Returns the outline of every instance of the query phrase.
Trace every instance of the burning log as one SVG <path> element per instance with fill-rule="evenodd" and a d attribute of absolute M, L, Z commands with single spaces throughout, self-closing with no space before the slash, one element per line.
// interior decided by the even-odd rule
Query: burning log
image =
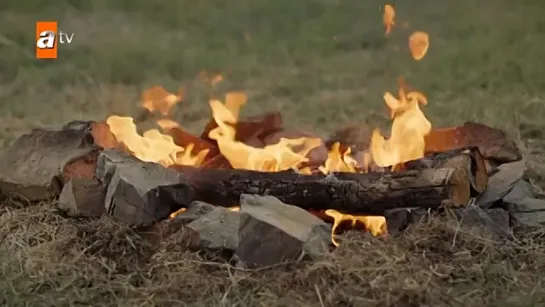
<path fill-rule="evenodd" d="M 477 147 L 482 156 L 489 162 L 496 164 L 519 161 L 522 157 L 521 153 L 514 141 L 508 139 L 506 135 L 503 131 L 482 124 L 471 122 L 467 122 L 460 126 L 446 128 L 432 129 L 430 133 L 425 136 L 425 150 L 426 154 L 443 152 L 471 147 Z M 351 125 L 343 128 L 335 132 L 325 144 L 330 148 L 334 142 L 340 142 L 342 152 L 349 146 L 355 156 L 369 148 L 372 131 L 366 124 L 362 125 Z M 387 133 L 385 137 L 389 137 Z"/>
<path fill-rule="evenodd" d="M 498 129 L 493 128 L 483 124 L 471 122 L 465 122 L 462 126 L 447 128 L 435 129 L 425 136 L 426 152 L 439 152 L 471 146 L 477 146 L 485 158 L 495 160 L 501 163 L 505 163 L 518 161 L 522 159 L 522 155 L 515 142 L 509 140 L 504 132 Z"/>
<path fill-rule="evenodd" d="M 466 205 L 470 197 L 470 181 L 465 170 L 454 168 L 432 168 L 386 173 L 333 173 L 327 176 L 321 175 L 302 175 L 290 171 L 276 172 L 262 172 L 243 170 L 213 169 L 196 168 L 187 166 L 175 166 L 189 181 L 196 199 L 222 206 L 231 206 L 238 203 L 240 196 L 244 194 L 271 195 L 286 203 L 292 204 L 304 209 L 317 210 L 334 209 L 343 212 L 381 215 L 385 210 L 403 207 L 437 208 L 443 204 L 458 207 Z"/>
<path fill-rule="evenodd" d="M 254 141 L 252 142 L 258 141 L 263 142 L 263 138 L 267 135 L 282 128 L 282 117 L 280 113 L 276 112 L 272 112 L 261 115 L 249 117 L 242 119 L 236 123 L 234 125 L 236 132 L 236 140 L 243 142 Z M 216 128 L 217 124 L 214 119 L 212 119 L 205 127 L 201 135 L 201 138 L 215 143 L 215 140 L 211 140 L 209 137 L 209 132 Z"/>
<path fill-rule="evenodd" d="M 195 152 L 199 152 L 203 150 L 209 150 L 204 160 L 207 160 L 216 156 L 220 153 L 218 147 L 214 144 L 209 141 L 195 136 L 187 132 L 180 128 L 170 128 L 166 133 L 172 136 L 175 143 L 179 146 L 186 148 L 189 146 L 193 146 L 192 150 Z"/>

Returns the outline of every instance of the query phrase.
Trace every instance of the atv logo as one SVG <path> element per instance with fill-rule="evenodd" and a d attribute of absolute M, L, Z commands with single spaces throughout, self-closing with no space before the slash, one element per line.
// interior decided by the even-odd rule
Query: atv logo
<path fill-rule="evenodd" d="M 36 59 L 57 59 L 58 55 L 58 44 L 69 44 L 73 41 L 74 33 L 70 33 L 58 30 L 58 23 L 54 21 L 41 21 L 36 23 Z"/>

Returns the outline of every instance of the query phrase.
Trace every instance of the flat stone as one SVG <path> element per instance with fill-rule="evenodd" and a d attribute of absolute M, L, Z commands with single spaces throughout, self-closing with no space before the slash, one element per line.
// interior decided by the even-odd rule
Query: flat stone
<path fill-rule="evenodd" d="M 64 186 L 59 197 L 58 204 L 58 208 L 64 211 L 69 217 L 97 217 L 102 216 L 105 212 L 104 200 L 105 198 L 105 190 L 101 183 L 95 178 L 91 179 L 83 178 L 72 178 Z"/>
<path fill-rule="evenodd" d="M 235 255 L 238 260 L 238 265 L 247 268 L 253 268 L 273 265 L 283 262 L 308 257 L 314 258 L 323 256 L 331 245 L 331 226 L 309 212 L 301 208 L 283 203 L 275 197 L 243 194 L 240 201 L 241 207 L 241 214 L 239 230 L 239 243 Z"/>
<path fill-rule="evenodd" d="M 508 211 L 507 211 L 502 208 L 494 208 L 484 209 L 474 205 L 469 205 L 464 208 L 455 209 L 454 212 L 456 216 L 460 221 L 462 225 L 469 227 L 479 227 L 497 239 L 507 238 L 511 236 L 510 225 L 510 220 Z"/>
<path fill-rule="evenodd" d="M 6 195 L 23 198 L 29 201 L 36 201 L 47 200 L 59 196 L 64 183 L 63 172 L 65 167 L 71 163 L 91 153 L 100 149 L 94 142 L 89 127 L 90 123 L 82 122 L 72 124 L 68 123 L 62 130 L 55 130 L 35 129 L 31 132 L 22 136 L 0 154 L 0 192 Z"/>
<path fill-rule="evenodd" d="M 192 248 L 215 250 L 222 250 L 235 251 L 239 243 L 239 239 L 238 232 L 240 220 L 240 212 L 230 210 L 223 207 L 214 207 L 214 208 L 201 216 L 187 225 L 187 227 L 198 233 L 198 239 L 197 244 Z M 181 214 L 180 217 L 181 217 L 186 214 Z"/>
<path fill-rule="evenodd" d="M 171 213 L 188 206 L 191 201 L 190 187 L 182 174 L 172 169 L 166 168 L 159 164 L 142 161 L 128 154 L 112 149 L 102 151 L 98 159 L 96 176 L 106 188 L 106 193 L 104 205 L 107 213 L 132 226 L 148 226 L 158 221 L 168 218 Z"/>
<path fill-rule="evenodd" d="M 479 196 L 476 201 L 477 205 L 483 208 L 488 208 L 492 206 L 502 199 L 506 195 L 508 194 L 516 183 L 521 180 L 526 170 L 526 165 L 525 160 L 520 160 L 520 161 L 502 164 L 496 169 L 499 170 L 489 178 L 487 188 L 484 193 Z"/>

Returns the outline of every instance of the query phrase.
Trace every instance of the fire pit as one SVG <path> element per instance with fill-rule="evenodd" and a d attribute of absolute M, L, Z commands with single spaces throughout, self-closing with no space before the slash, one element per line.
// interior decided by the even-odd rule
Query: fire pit
<path fill-rule="evenodd" d="M 248 97 L 242 92 L 227 93 L 224 102 L 214 99 L 209 101 L 213 116 L 200 135 L 193 135 L 168 117 L 171 108 L 183 99 L 183 91 L 173 94 L 158 86 L 145 92 L 143 101 L 144 113 L 136 120 L 130 117 L 110 116 L 104 121 L 73 121 L 56 131 L 37 129 L 21 137 L 0 155 L 0 192 L 7 196 L 33 202 L 55 200 L 60 210 L 68 216 L 92 218 L 108 215 L 138 229 L 153 241 L 177 234 L 179 244 L 190 249 L 229 250 L 242 267 L 265 266 L 306 256 L 319 257 L 332 246 L 340 245 L 335 235 L 345 228 L 360 228 L 376 236 L 387 237 L 426 217 L 429 211 L 451 211 L 464 222 L 483 228 L 499 239 L 508 239 L 512 225 L 536 226 L 545 221 L 539 213 L 545 206 L 530 194 L 523 179 L 525 164 L 520 151 L 504 132 L 480 123 L 468 122 L 456 127 L 434 128 L 420 108 L 429 102 L 423 93 L 409 89 L 401 79 L 397 96 L 388 92 L 383 96 L 392 120 L 390 131 L 386 135 L 363 125 L 341 129 L 325 140 L 311 134 L 290 130 L 284 126 L 280 112 L 244 118 L 239 115 Z M 415 60 L 423 59 L 429 47 L 429 36 L 423 32 L 415 32 L 409 39 L 410 50 Z M 157 122 L 161 129 L 151 129 L 140 135 L 137 131 L 137 123 L 156 114 L 163 116 Z M 393 7 L 385 10 L 384 22 L 389 34 L 393 25 Z"/>
<path fill-rule="evenodd" d="M 349 127 L 334 133 L 328 141 L 283 127 L 281 113 L 270 113 L 249 118 L 239 118 L 239 108 L 247 102 L 243 93 L 228 93 L 225 104 L 217 100 L 210 101 L 213 117 L 199 137 L 164 119 L 159 121 L 164 131 L 150 130 L 140 135 L 132 118 L 112 116 L 103 122 L 74 121 L 55 131 L 37 129 L 19 139 L 1 155 L 0 188 L 3 194 L 33 202 L 56 199 L 59 208 L 71 217 L 95 217 L 110 215 L 159 239 L 175 232 L 181 233 L 180 244 L 196 249 L 225 249 L 233 251 L 241 264 L 248 267 L 268 265 L 303 255 L 319 256 L 331 245 L 339 245 L 334 235 L 339 229 L 360 228 L 376 236 L 387 236 L 403 230 L 410 223 L 425 217 L 428 210 L 454 210 L 456 215 L 502 238 L 508 237 L 510 219 L 529 224 L 528 214 L 507 205 L 522 182 L 524 161 L 518 148 L 503 132 L 482 124 L 469 122 L 457 127 L 433 129 L 418 106 L 426 101 L 423 95 L 413 92 L 406 94 L 403 87 L 397 99 L 387 92 L 385 99 L 392 116 L 392 128 L 387 139 L 377 129 L 367 134 L 370 141 L 356 142 L 348 136 L 358 135 L 357 140 L 366 140 L 361 127 Z M 160 88 L 146 92 L 147 114 L 175 105 L 180 98 Z"/>

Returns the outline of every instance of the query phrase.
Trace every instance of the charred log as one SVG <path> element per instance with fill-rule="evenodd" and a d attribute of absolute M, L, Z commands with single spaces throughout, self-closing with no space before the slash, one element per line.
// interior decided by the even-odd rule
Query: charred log
<path fill-rule="evenodd" d="M 347 173 L 334 173 L 327 176 L 321 175 L 302 175 L 290 171 L 278 172 L 262 172 L 243 170 L 197 168 L 186 166 L 178 166 L 174 168 L 183 173 L 192 189 L 194 199 L 200 200 L 222 206 L 232 206 L 238 204 L 241 194 L 271 195 L 284 202 L 309 210 L 335 209 L 344 213 L 381 214 L 390 209 L 409 207 L 436 208 L 442 205 L 457 207 L 466 205 L 470 197 L 470 181 L 466 171 L 455 168 L 429 168 L 389 173 L 369 173 L 365 174 Z"/>

